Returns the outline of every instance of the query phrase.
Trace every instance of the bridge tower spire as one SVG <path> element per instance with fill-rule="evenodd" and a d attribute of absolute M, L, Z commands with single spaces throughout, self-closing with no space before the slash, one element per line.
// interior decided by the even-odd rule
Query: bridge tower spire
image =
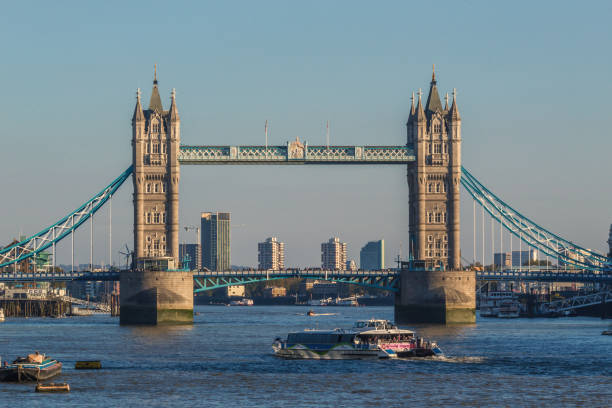
<path fill-rule="evenodd" d="M 170 110 L 164 111 L 158 87 L 156 65 L 149 107 L 146 111 L 142 109 L 139 90 L 132 125 L 134 203 L 134 258 L 136 267 L 147 269 L 148 262 L 162 262 L 162 265 L 172 269 L 178 267 L 179 223 L 178 219 L 179 205 L 179 190 L 180 170 L 178 160 L 180 141 L 180 121 L 174 91 L 172 94 Z"/>

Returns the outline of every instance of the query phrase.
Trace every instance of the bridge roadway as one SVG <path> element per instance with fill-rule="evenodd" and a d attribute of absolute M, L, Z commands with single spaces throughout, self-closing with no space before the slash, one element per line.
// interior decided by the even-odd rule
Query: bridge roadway
<path fill-rule="evenodd" d="M 397 291 L 399 284 L 399 272 L 395 270 L 361 271 L 338 271 L 314 269 L 288 269 L 275 271 L 248 270 L 217 272 L 213 271 L 194 271 L 194 291 L 198 292 L 215 289 L 221 287 L 290 278 L 299 278 L 328 280 L 393 291 Z M 565 270 L 551 269 L 518 269 L 499 271 L 477 271 L 477 279 L 481 281 L 528 281 L 551 282 L 612 283 L 612 271 Z M 0 282 L 11 282 L 54 281 L 59 282 L 74 281 L 114 281 L 119 280 L 119 270 L 96 272 L 83 271 L 52 273 L 0 273 Z"/>

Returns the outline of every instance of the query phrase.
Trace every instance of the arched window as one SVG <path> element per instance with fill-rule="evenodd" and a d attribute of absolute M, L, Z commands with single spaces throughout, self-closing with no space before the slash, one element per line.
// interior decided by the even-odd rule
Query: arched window
<path fill-rule="evenodd" d="M 440 183 L 436 183 L 436 193 L 440 193 Z"/>
<path fill-rule="evenodd" d="M 164 213 L 166 212 L 162 213 L 162 223 L 166 223 L 166 213 Z"/>
<path fill-rule="evenodd" d="M 429 212 L 428 213 L 428 221 L 429 223 L 433 223 L 433 213 Z"/>
<path fill-rule="evenodd" d="M 157 193 L 158 193 L 158 183 L 154 183 L 154 192 Z"/>
<path fill-rule="evenodd" d="M 151 213 L 147 213 L 146 216 L 146 223 L 149 224 L 151 223 Z M 150 237 L 147 239 L 150 240 Z"/>
<path fill-rule="evenodd" d="M 433 183 L 428 183 L 428 192 L 431 193 L 433 189 L 432 184 Z"/>
<path fill-rule="evenodd" d="M 160 215 L 159 213 L 155 213 L 154 216 L 154 222 L 155 224 L 159 224 L 160 222 Z"/>
<path fill-rule="evenodd" d="M 149 193 L 151 192 L 151 187 L 150 183 L 146 183 L 146 192 Z"/>
<path fill-rule="evenodd" d="M 442 221 L 442 217 L 441 213 L 435 213 L 435 222 L 437 223 L 441 223 Z"/>
<path fill-rule="evenodd" d="M 434 133 L 440 133 L 441 131 L 441 124 L 439 122 L 435 122 L 433 126 Z"/>

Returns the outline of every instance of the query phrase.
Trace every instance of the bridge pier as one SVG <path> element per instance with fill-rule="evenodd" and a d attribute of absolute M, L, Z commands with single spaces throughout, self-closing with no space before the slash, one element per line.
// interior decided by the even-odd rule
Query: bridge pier
<path fill-rule="evenodd" d="M 122 271 L 120 275 L 120 325 L 189 324 L 193 323 L 193 273 L 182 271 Z"/>
<path fill-rule="evenodd" d="M 400 324 L 421 323 L 460 324 L 476 323 L 476 275 L 474 271 L 443 271 L 409 270 L 400 271 L 400 292 L 396 294 L 395 307 L 395 321 Z"/>

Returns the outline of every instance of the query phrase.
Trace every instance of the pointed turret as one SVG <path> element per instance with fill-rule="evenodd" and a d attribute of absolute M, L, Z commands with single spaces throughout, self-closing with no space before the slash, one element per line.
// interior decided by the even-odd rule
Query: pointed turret
<path fill-rule="evenodd" d="M 447 111 L 449 110 L 449 103 L 448 105 L 449 100 L 449 96 L 448 91 L 445 95 L 445 105 L 444 110 Z"/>
<path fill-rule="evenodd" d="M 415 106 L 414 104 L 415 96 L 413 91 L 411 98 L 411 106 L 409 116 L 407 123 L 408 126 L 413 121 L 415 113 Z"/>
<path fill-rule="evenodd" d="M 140 96 L 141 96 L 140 92 L 140 88 L 138 88 L 137 91 L 137 101 L 132 120 L 133 123 L 137 122 L 144 121 L 144 115 L 141 104 Z"/>
<path fill-rule="evenodd" d="M 451 107 L 449 111 L 449 118 L 454 121 L 461 120 L 457 105 L 456 98 L 456 89 L 453 89 L 453 99 Z"/>
<path fill-rule="evenodd" d="M 433 65 L 432 80 L 430 84 L 430 89 L 426 105 L 425 110 L 428 115 L 437 111 L 443 111 L 439 95 L 437 88 L 437 82 L 435 78 L 435 65 Z"/>
<path fill-rule="evenodd" d="M 158 83 L 156 75 L 156 65 L 155 63 L 154 74 L 153 88 L 150 100 L 149 109 L 151 111 L 163 112 L 163 108 L 158 88 Z"/>
<path fill-rule="evenodd" d="M 426 119 L 425 111 L 424 111 L 421 99 L 422 97 L 422 92 L 420 88 L 419 91 L 418 96 L 419 94 L 418 104 L 416 108 L 416 119 L 418 122 L 425 121 Z"/>
<path fill-rule="evenodd" d="M 179 121 L 180 119 L 177 108 L 176 103 L 175 96 L 176 98 L 176 92 L 174 88 L 173 89 L 171 95 L 171 105 L 170 109 L 169 114 L 170 121 Z"/>

